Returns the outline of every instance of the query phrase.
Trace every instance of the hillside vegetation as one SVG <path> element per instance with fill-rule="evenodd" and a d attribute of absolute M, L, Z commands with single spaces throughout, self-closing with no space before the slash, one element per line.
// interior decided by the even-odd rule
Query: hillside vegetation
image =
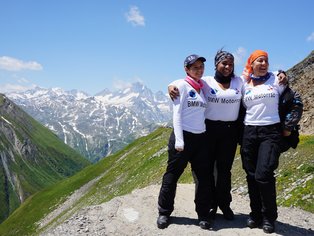
<path fill-rule="evenodd" d="M 61 180 L 72 175 L 83 168 L 90 164 L 89 162 L 74 150 L 65 144 L 54 134 L 48 129 L 36 121 L 12 102 L 4 96 L 0 94 L 0 188 L 0 223 L 6 219 L 16 208 L 30 196 L 36 192 Z"/>
<path fill-rule="evenodd" d="M 277 201 L 280 206 L 291 207 L 297 207 L 310 212 L 314 213 L 314 136 L 304 136 L 306 135 L 300 137 L 300 143 L 296 149 L 289 149 L 288 151 L 281 154 L 278 169 L 276 170 L 277 186 Z M 242 164 L 240 159 L 239 150 L 238 152 L 233 167 L 233 190 L 241 194 L 247 194 L 246 180 L 244 171 L 242 169 Z"/>
<path fill-rule="evenodd" d="M 167 144 L 171 129 L 167 128 L 159 128 L 154 132 L 145 137 L 138 139 L 116 154 L 109 156 L 97 163 L 87 167 L 73 176 L 32 196 L 20 207 L 4 222 L 0 226 L 0 235 L 32 235 L 37 234 L 48 227 L 60 223 L 83 207 L 106 202 L 117 196 L 128 194 L 133 190 L 153 184 L 160 184 L 164 172 L 166 167 L 167 157 Z M 314 198 L 313 193 L 314 185 L 313 181 L 314 169 L 313 145 L 314 141 L 313 136 L 303 136 L 297 150 L 290 150 L 282 155 L 280 165 L 278 169 L 278 202 L 280 205 L 297 207 L 314 213 Z M 73 201 L 69 208 L 64 208 L 64 210 L 49 221 L 40 226 L 40 222 L 55 209 L 59 207 L 77 190 L 89 182 L 92 183 L 76 201 Z M 233 191 L 237 191 L 242 194 L 246 194 L 246 185 L 244 175 L 238 153 L 233 168 Z M 193 183 L 190 169 L 188 167 L 180 179 L 180 183 Z"/>

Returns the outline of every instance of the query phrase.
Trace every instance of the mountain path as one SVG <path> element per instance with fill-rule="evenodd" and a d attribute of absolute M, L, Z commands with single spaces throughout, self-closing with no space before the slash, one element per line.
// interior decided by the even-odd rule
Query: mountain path
<path fill-rule="evenodd" d="M 90 181 L 89 182 L 73 192 L 63 203 L 54 210 L 47 215 L 41 220 L 36 224 L 41 228 L 45 227 L 48 224 L 52 221 L 59 217 L 62 213 L 67 211 L 68 209 L 72 208 L 75 203 L 80 200 L 81 197 L 85 195 L 92 186 L 100 179 L 106 174 L 104 172 L 103 174 L 96 178 Z"/>
<path fill-rule="evenodd" d="M 235 219 L 232 221 L 227 221 L 222 217 L 222 213 L 219 210 L 216 219 L 212 222 L 212 226 L 210 230 L 203 230 L 198 226 L 197 217 L 194 208 L 194 184 L 179 184 L 177 190 L 175 202 L 175 208 L 171 218 L 171 223 L 167 228 L 162 230 L 157 228 L 156 223 L 157 213 L 157 201 L 160 185 L 152 185 L 142 189 L 138 189 L 127 195 L 114 198 L 110 201 L 99 205 L 90 206 L 83 209 L 73 215 L 61 224 L 53 228 L 48 229 L 40 235 L 46 236 L 65 235 L 117 235 L 122 236 L 141 235 L 145 236 L 156 235 L 193 235 L 197 236 L 210 235 L 220 235 L 241 236 L 248 235 L 259 236 L 266 235 L 261 228 L 252 229 L 246 228 L 246 221 L 249 211 L 249 198 L 237 194 L 233 194 L 233 200 L 231 206 L 235 214 Z M 290 208 L 278 207 L 279 216 L 276 225 L 276 231 L 272 235 L 296 236 L 300 235 L 314 235 L 314 214 L 295 208 Z"/>

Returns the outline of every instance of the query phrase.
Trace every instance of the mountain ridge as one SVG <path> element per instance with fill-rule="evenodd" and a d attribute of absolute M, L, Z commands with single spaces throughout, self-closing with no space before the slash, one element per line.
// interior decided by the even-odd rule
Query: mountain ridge
<path fill-rule="evenodd" d="M 11 93 L 7 95 L 37 120 L 56 133 L 64 142 L 77 150 L 88 159 L 94 162 L 117 151 L 129 143 L 136 138 L 147 134 L 154 130 L 158 125 L 166 123 L 171 119 L 171 112 L 170 99 L 165 95 L 160 92 L 154 93 L 143 84 L 138 82 L 125 89 L 112 92 L 108 89 L 103 90 L 94 96 L 90 96 L 83 92 L 77 91 L 64 91 L 59 88 L 46 89 L 38 88 L 21 93 Z"/>

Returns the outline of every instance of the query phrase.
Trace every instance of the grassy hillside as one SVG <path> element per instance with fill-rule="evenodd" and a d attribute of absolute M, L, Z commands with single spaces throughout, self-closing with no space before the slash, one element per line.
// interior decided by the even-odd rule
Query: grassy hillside
<path fill-rule="evenodd" d="M 144 187 L 151 184 L 161 183 L 161 179 L 166 167 L 167 157 L 167 143 L 171 130 L 167 128 L 160 128 L 147 136 L 139 139 L 117 153 L 104 159 L 97 163 L 84 169 L 75 175 L 61 182 L 34 195 L 30 198 L 8 218 L 5 222 L 0 225 L 0 235 L 33 235 L 39 232 L 38 222 L 46 215 L 67 199 L 70 194 L 83 185 L 96 178 L 95 184 L 91 186 L 85 194 L 67 210 L 57 217 L 60 222 L 82 207 L 94 204 L 99 204 L 108 201 L 117 196 L 129 193 L 134 189 Z M 304 137 L 301 142 L 297 150 L 290 151 L 282 156 L 280 169 L 278 172 L 278 181 L 279 203 L 288 206 L 293 205 L 314 213 L 313 204 L 313 178 L 308 177 L 313 175 L 313 137 Z M 246 186 L 244 175 L 239 158 L 237 158 L 234 165 L 233 172 L 234 185 L 235 189 Z M 303 176 L 307 176 L 308 181 L 290 191 L 291 197 L 284 201 L 281 200 L 282 193 L 288 189 L 286 186 L 292 187 L 289 181 L 294 182 L 299 179 L 303 179 Z M 189 183 L 193 182 L 190 170 L 188 168 L 180 180 L 181 183 Z M 296 176 L 295 171 L 298 166 L 300 170 Z M 58 220 L 54 220 L 49 224 L 56 224 Z M 304 200 L 298 201 L 300 194 Z M 300 166 L 301 163 L 306 164 L 304 167 Z M 287 201 L 289 200 L 294 202 L 292 204 Z M 290 172 L 294 174 L 289 175 Z"/>
<path fill-rule="evenodd" d="M 36 121 L 12 102 L 4 96 L 0 94 L 0 153 L 1 157 L 0 162 L 0 222 L 4 221 L 23 201 L 36 192 L 61 180 L 75 173 L 90 164 L 90 163 L 77 152 L 65 144 L 54 134 L 48 129 Z"/>
<path fill-rule="evenodd" d="M 297 207 L 310 212 L 314 213 L 314 136 L 301 136 L 299 145 L 298 145 L 297 149 L 290 149 L 286 152 L 281 154 L 280 159 L 279 166 L 276 171 L 277 185 L 277 199 L 278 205 L 288 207 Z M 238 148 L 233 168 L 233 191 L 239 192 L 241 194 L 247 194 L 245 174 L 243 170 L 240 156 Z"/>

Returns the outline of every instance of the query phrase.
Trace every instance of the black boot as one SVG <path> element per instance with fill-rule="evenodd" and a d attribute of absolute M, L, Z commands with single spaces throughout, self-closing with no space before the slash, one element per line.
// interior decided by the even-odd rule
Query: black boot
<path fill-rule="evenodd" d="M 170 216 L 164 215 L 159 215 L 157 219 L 157 226 L 159 229 L 163 229 L 168 227 L 170 219 Z"/>
<path fill-rule="evenodd" d="M 210 224 L 208 219 L 206 218 L 199 218 L 199 224 L 200 228 L 205 229 L 209 229 L 210 228 Z"/>
<path fill-rule="evenodd" d="M 262 222 L 260 219 L 254 219 L 253 217 L 249 217 L 247 221 L 247 226 L 250 228 L 256 228 L 260 226 Z"/>
<path fill-rule="evenodd" d="M 270 221 L 266 219 L 265 220 L 264 218 L 262 227 L 264 232 L 270 234 L 274 232 L 275 230 L 275 226 L 273 221 Z"/>

